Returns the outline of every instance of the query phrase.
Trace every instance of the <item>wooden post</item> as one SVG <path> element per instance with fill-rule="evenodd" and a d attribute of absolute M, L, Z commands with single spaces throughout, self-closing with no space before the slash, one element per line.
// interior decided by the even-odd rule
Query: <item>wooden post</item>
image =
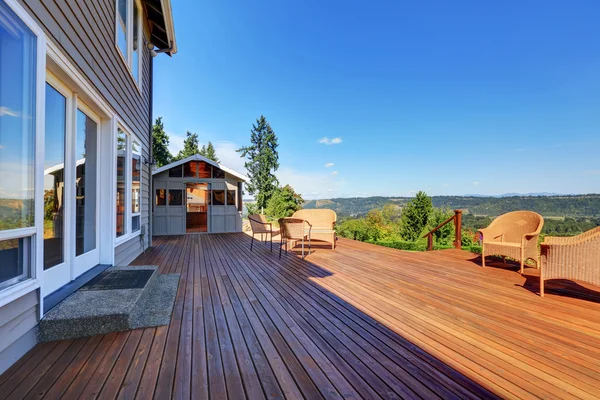
<path fill-rule="evenodd" d="M 430 233 L 429 232 L 427 239 L 428 237 L 428 251 L 432 251 L 433 249 L 433 235 Z"/>
<path fill-rule="evenodd" d="M 455 217 L 454 221 L 455 225 L 455 248 L 457 249 L 461 249 L 462 247 L 462 210 L 455 210 Z"/>

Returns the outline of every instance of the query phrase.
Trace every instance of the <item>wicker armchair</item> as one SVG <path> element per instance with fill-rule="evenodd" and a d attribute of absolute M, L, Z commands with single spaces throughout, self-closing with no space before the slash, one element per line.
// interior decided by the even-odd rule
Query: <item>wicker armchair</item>
<path fill-rule="evenodd" d="M 270 239 L 271 242 L 270 251 L 272 251 L 273 243 L 273 236 L 279 235 L 279 230 L 274 230 L 271 223 L 267 222 L 265 215 L 255 214 L 248 217 L 252 231 L 251 250 L 252 252 L 254 239 L 256 234 L 261 234 L 261 242 L 264 236 Z"/>
<path fill-rule="evenodd" d="M 600 286 L 600 226 L 589 231 L 574 237 L 546 237 L 541 247 L 540 295 L 544 297 L 544 284 L 545 280 L 554 279 L 567 279 L 586 282 L 595 285 Z"/>
<path fill-rule="evenodd" d="M 482 242 L 482 266 L 485 267 L 485 257 L 492 255 L 499 255 L 512 258 L 519 261 L 521 265 L 521 274 L 523 274 L 524 262 L 529 259 L 535 261 L 537 269 L 539 266 L 538 243 L 539 235 L 544 223 L 543 217 L 535 212 L 525 211 L 517 211 L 504 214 L 498 217 L 490 224 L 488 228 L 477 230 L 481 234 Z"/>
<path fill-rule="evenodd" d="M 281 238 L 279 256 L 281 258 L 282 249 L 284 245 L 284 239 L 285 241 L 285 249 L 287 254 L 288 248 L 288 242 L 292 241 L 294 244 L 300 240 L 302 243 L 302 260 L 305 256 L 304 249 L 306 239 L 308 241 L 309 255 L 311 248 L 311 233 L 312 225 L 306 220 L 298 218 L 282 218 L 278 220 L 280 227 Z"/>

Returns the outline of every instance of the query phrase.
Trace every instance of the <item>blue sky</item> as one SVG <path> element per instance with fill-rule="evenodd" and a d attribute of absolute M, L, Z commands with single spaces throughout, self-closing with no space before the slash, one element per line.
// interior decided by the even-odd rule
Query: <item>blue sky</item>
<path fill-rule="evenodd" d="M 155 59 L 155 116 L 163 116 L 166 130 L 171 136 L 173 153 L 179 149 L 187 130 L 199 133 L 201 142 L 213 141 L 224 164 L 243 173 L 243 162 L 233 150 L 248 143 L 252 122 L 263 113 L 279 137 L 280 168 L 277 174 L 282 184 L 291 184 L 307 198 L 317 198 L 386 195 L 406 196 L 423 189 L 430 194 L 488 194 L 542 192 L 575 193 L 600 192 L 600 23 L 600 2 L 530 1 L 483 2 L 479 1 L 295 1 L 172 1 L 179 52 L 172 58 L 160 56 Z"/>

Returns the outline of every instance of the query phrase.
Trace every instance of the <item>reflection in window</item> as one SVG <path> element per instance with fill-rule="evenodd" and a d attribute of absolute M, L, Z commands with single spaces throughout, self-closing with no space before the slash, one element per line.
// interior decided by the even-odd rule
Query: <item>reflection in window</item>
<path fill-rule="evenodd" d="M 132 157 L 131 161 L 132 181 L 132 198 L 131 202 L 132 222 L 132 231 L 134 232 L 140 229 L 140 217 L 139 213 L 141 212 L 141 145 L 136 139 L 132 138 Z"/>
<path fill-rule="evenodd" d="M 0 231 L 29 227 L 34 226 L 34 171 L 35 139 L 35 91 L 36 38 L 33 34 L 4 2 L 0 2 Z"/>
<path fill-rule="evenodd" d="M 212 191 L 213 197 L 212 205 L 216 206 L 220 206 L 225 205 L 225 191 L 223 190 L 214 190 Z"/>
<path fill-rule="evenodd" d="M 117 170 L 116 195 L 116 236 L 119 237 L 125 235 L 125 218 L 126 190 L 125 192 L 126 184 L 126 171 L 127 167 L 126 163 L 127 155 L 127 136 L 120 127 L 119 129 L 118 127 L 116 148 L 117 152 L 117 157 L 116 166 Z"/>
<path fill-rule="evenodd" d="M 167 204 L 166 199 L 166 189 L 156 189 L 155 194 L 155 205 L 158 206 L 164 206 Z"/>
<path fill-rule="evenodd" d="M 169 192 L 169 206 L 182 206 L 183 204 L 183 190 L 175 189 L 170 189 Z"/>
<path fill-rule="evenodd" d="M 211 177 L 211 165 L 205 162 L 199 162 L 199 166 L 198 175 L 199 178 L 205 178 L 210 179 Z"/>
<path fill-rule="evenodd" d="M 64 193 L 65 187 L 64 183 L 66 119 L 66 98 L 50 85 L 46 83 L 45 122 L 45 148 L 44 171 L 44 270 L 48 269 L 62 263 L 64 259 Z"/>
<path fill-rule="evenodd" d="M 97 168 L 97 134 L 98 128 L 96 122 L 89 117 L 81 110 L 77 110 L 76 155 L 77 159 L 76 166 L 76 256 L 83 254 L 96 248 L 96 198 L 97 178 L 96 174 Z"/>
<path fill-rule="evenodd" d="M 219 168 L 215 167 L 213 167 L 213 178 L 216 179 L 223 179 L 225 178 L 225 174 L 224 171 Z"/>
<path fill-rule="evenodd" d="M 117 44 L 124 58 L 127 60 L 127 37 L 128 15 L 127 17 L 128 1 L 126 0 L 117 0 Z"/>
<path fill-rule="evenodd" d="M 183 167 L 181 164 L 170 169 L 169 170 L 169 177 L 182 177 L 182 173 Z"/>
<path fill-rule="evenodd" d="M 234 190 L 227 190 L 227 205 L 230 205 L 235 206 L 236 204 L 236 191 Z"/>

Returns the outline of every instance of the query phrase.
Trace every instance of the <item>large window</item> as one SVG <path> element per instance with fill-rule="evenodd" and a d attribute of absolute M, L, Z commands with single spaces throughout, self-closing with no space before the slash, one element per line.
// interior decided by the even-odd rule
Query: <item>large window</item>
<path fill-rule="evenodd" d="M 33 33 L 2 0 L 0 4 L 0 290 L 29 277 L 31 253 L 31 236 L 35 235 L 34 218 L 34 183 L 35 149 L 36 52 L 37 40 Z"/>
<path fill-rule="evenodd" d="M 139 84 L 141 80 L 141 51 L 143 43 L 142 38 L 142 12 L 138 0 L 116 0 L 116 44 L 135 81 Z"/>
<path fill-rule="evenodd" d="M 140 232 L 141 222 L 141 215 L 142 207 L 141 203 L 142 169 L 142 149 L 140 141 L 120 127 L 117 132 L 116 149 L 116 175 L 117 179 L 116 184 L 116 238 Z"/>

